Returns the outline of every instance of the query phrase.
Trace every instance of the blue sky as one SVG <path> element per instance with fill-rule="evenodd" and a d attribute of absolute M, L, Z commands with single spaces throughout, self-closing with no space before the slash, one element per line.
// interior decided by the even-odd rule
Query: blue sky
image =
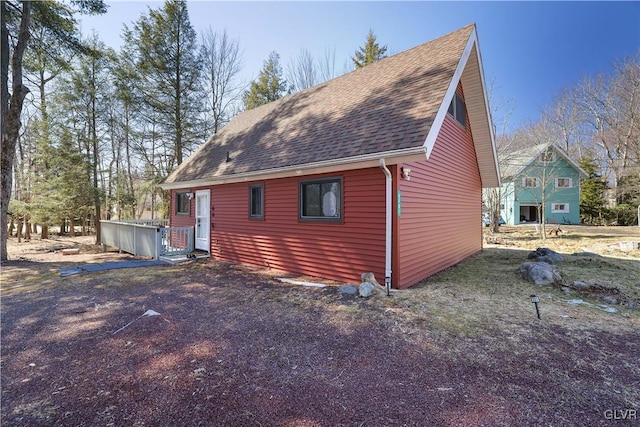
<path fill-rule="evenodd" d="M 397 53 L 448 33 L 470 23 L 476 22 L 486 81 L 495 81 L 494 97 L 501 108 L 496 115 L 498 120 L 506 112 L 512 110 L 508 125 L 511 130 L 538 119 L 541 110 L 563 89 L 575 85 L 583 77 L 611 71 L 613 62 L 637 53 L 640 48 L 640 2 L 356 2 L 244 2 L 188 1 L 191 24 L 199 33 L 209 26 L 214 30 L 226 30 L 230 37 L 238 41 L 243 58 L 242 79 L 247 83 L 256 77 L 271 51 L 279 52 L 285 70 L 291 59 L 307 48 L 315 58 L 320 58 L 327 48 L 335 50 L 337 71 L 342 72 L 345 65 L 351 66 L 350 58 L 365 41 L 369 29 L 373 30 L 380 45 L 388 45 L 388 53 Z M 107 1 L 110 7 L 106 15 L 82 19 L 82 30 L 87 35 L 93 28 L 106 44 L 117 49 L 121 44 L 122 25 L 131 24 L 150 8 L 160 8 L 163 2 L 127 1 Z"/>

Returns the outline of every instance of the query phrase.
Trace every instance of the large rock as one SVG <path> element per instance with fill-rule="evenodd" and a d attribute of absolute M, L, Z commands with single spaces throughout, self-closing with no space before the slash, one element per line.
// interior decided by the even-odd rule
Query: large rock
<path fill-rule="evenodd" d="M 360 297 L 367 298 L 375 294 L 376 288 L 374 284 L 370 282 L 362 282 L 359 287 L 359 293 Z"/>
<path fill-rule="evenodd" d="M 377 281 L 374 274 L 375 273 L 369 272 L 365 273 L 361 273 L 361 282 L 366 282 L 371 283 L 377 286 L 381 287 L 381 285 Z"/>
<path fill-rule="evenodd" d="M 520 270 L 522 277 L 538 285 L 545 285 L 562 284 L 562 278 L 554 266 L 545 262 L 526 262 L 521 265 Z"/>
<path fill-rule="evenodd" d="M 585 290 L 589 289 L 590 285 L 587 283 L 583 281 L 574 281 L 569 284 L 569 285 L 571 288 L 579 290 Z"/>
<path fill-rule="evenodd" d="M 372 293 L 383 292 L 385 292 L 386 288 L 377 281 L 375 277 L 374 273 L 370 272 L 366 273 L 361 274 L 361 283 L 360 287 L 362 287 L 362 284 L 366 283 L 370 283 L 373 287 Z"/>
<path fill-rule="evenodd" d="M 358 288 L 354 285 L 351 284 L 349 285 L 342 286 L 339 288 L 340 292 L 350 295 L 354 295 L 358 293 Z"/>
<path fill-rule="evenodd" d="M 528 255 L 528 259 L 532 259 L 538 262 L 545 262 L 551 264 L 564 261 L 564 259 L 562 255 L 548 248 L 537 248 L 536 250 L 529 253 Z"/>

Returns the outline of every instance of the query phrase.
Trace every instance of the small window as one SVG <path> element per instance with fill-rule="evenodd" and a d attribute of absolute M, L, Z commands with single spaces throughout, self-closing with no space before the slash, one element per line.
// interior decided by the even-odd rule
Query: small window
<path fill-rule="evenodd" d="M 532 188 L 539 187 L 539 182 L 538 178 L 534 177 L 523 177 L 522 180 L 522 186 L 526 188 Z"/>
<path fill-rule="evenodd" d="M 464 127 L 466 128 L 466 108 L 465 103 L 461 96 L 456 92 L 454 96 L 448 109 L 448 113 L 457 121 Z"/>
<path fill-rule="evenodd" d="M 555 153 L 551 150 L 547 150 L 540 155 L 540 161 L 543 162 L 555 162 Z"/>
<path fill-rule="evenodd" d="M 299 194 L 300 200 L 300 220 L 326 221 L 340 221 L 342 217 L 342 178 L 329 178 L 327 179 L 300 182 Z"/>
<path fill-rule="evenodd" d="M 190 211 L 190 202 L 191 198 L 189 197 L 191 193 L 187 192 L 180 192 L 176 194 L 176 215 L 189 215 Z"/>
<path fill-rule="evenodd" d="M 567 203 L 553 203 L 551 209 L 552 213 L 569 213 L 569 204 Z"/>
<path fill-rule="evenodd" d="M 572 178 L 556 178 L 555 181 L 555 187 L 558 188 L 572 188 Z"/>
<path fill-rule="evenodd" d="M 249 185 L 249 218 L 255 220 L 264 220 L 264 184 L 258 184 L 254 185 Z"/>

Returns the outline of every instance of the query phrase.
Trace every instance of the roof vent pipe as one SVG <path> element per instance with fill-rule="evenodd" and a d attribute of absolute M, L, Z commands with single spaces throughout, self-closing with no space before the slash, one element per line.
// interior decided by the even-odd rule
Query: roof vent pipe
<path fill-rule="evenodd" d="M 232 160 L 230 156 L 230 152 L 228 150 L 226 153 L 226 161 L 227 163 L 231 161 Z"/>
<path fill-rule="evenodd" d="M 391 268 L 392 262 L 391 258 L 392 238 L 392 175 L 390 171 L 386 166 L 384 158 L 380 158 L 379 163 L 380 167 L 384 174 L 386 183 L 385 214 L 386 219 L 385 224 L 385 284 L 387 296 L 390 296 L 392 271 Z"/>

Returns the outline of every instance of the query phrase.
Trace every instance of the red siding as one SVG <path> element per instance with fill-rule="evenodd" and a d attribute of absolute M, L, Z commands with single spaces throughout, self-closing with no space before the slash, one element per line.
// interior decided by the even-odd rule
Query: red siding
<path fill-rule="evenodd" d="M 212 257 L 230 261 L 268 267 L 275 269 L 348 282 L 359 282 L 360 273 L 371 271 L 379 278 L 384 278 L 384 224 L 385 176 L 378 167 L 327 175 L 305 176 L 304 179 L 326 176 L 343 176 L 343 223 L 302 222 L 298 221 L 298 194 L 299 178 L 286 178 L 264 181 L 265 208 L 263 221 L 248 220 L 248 183 L 229 184 L 211 187 L 212 205 L 212 224 L 211 235 Z"/>
<path fill-rule="evenodd" d="M 401 193 L 401 216 L 397 217 L 396 232 L 394 238 L 394 247 L 398 256 L 394 273 L 394 285 L 400 288 L 405 288 L 460 261 L 482 249 L 482 241 L 480 220 L 481 214 L 481 182 L 471 134 L 451 118 L 447 116 L 428 160 L 404 165 L 411 168 L 410 180 L 399 180 L 398 187 Z"/>

